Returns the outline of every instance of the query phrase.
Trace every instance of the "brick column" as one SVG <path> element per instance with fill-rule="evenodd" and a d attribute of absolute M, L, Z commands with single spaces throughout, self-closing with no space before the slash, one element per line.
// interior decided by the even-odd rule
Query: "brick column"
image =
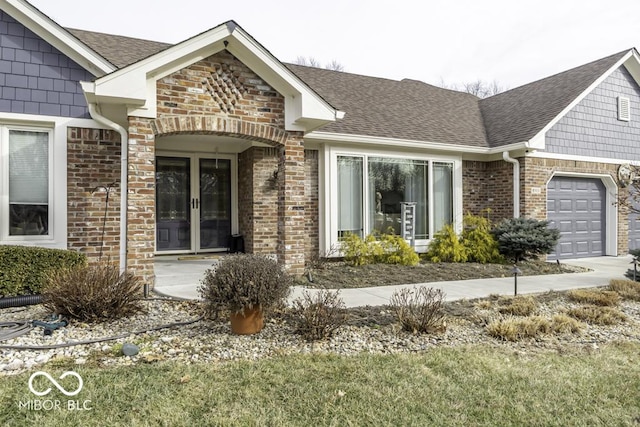
<path fill-rule="evenodd" d="M 304 273 L 305 256 L 305 157 L 302 133 L 292 132 L 288 134 L 280 158 L 278 179 L 279 183 L 278 198 L 278 245 L 277 250 L 278 258 L 292 274 L 299 275 Z"/>
<path fill-rule="evenodd" d="M 153 285 L 155 281 L 154 268 L 155 222 L 155 138 L 149 120 L 129 116 L 128 172 L 128 200 L 127 219 L 128 223 L 127 236 L 127 256 L 128 270 L 133 272 L 146 283 Z"/>

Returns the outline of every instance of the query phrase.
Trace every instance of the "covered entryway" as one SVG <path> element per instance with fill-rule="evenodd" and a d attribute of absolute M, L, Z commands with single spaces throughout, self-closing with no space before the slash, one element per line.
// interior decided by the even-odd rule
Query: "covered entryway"
<path fill-rule="evenodd" d="M 210 154 L 183 155 L 167 153 L 160 153 L 156 158 L 156 253 L 196 253 L 227 250 L 233 229 L 233 215 L 235 211 L 232 200 L 232 186 L 235 182 L 235 156 L 228 155 L 211 158 Z"/>
<path fill-rule="evenodd" d="M 555 252 L 549 255 L 549 259 L 558 259 L 601 256 L 606 254 L 606 212 L 605 208 L 606 194 L 606 188 L 601 179 L 595 178 L 556 176 L 549 181 L 547 192 L 547 217 L 550 222 L 550 226 L 560 229 L 561 236 Z"/>

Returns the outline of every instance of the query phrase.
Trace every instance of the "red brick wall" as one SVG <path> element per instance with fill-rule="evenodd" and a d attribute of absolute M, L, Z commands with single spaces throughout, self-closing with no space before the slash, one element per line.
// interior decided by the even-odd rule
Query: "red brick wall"
<path fill-rule="evenodd" d="M 67 184 L 68 206 L 67 214 L 68 228 L 68 248 L 85 253 L 91 261 L 97 261 L 99 256 L 105 210 L 106 191 L 94 192 L 95 187 L 115 183 L 109 194 L 109 199 L 103 249 L 103 260 L 110 260 L 117 263 L 119 259 L 120 215 L 120 153 L 121 147 L 119 133 L 109 130 L 69 128 L 67 132 Z"/>
<path fill-rule="evenodd" d="M 487 208 L 491 209 L 490 217 L 493 222 L 497 222 L 505 218 L 513 217 L 513 165 L 502 160 L 489 162 L 473 161 L 463 161 L 463 212 L 478 215 Z"/>
<path fill-rule="evenodd" d="M 305 259 L 309 260 L 319 255 L 319 175 L 318 150 L 305 150 L 305 234 L 306 238 L 305 245 Z"/>
<path fill-rule="evenodd" d="M 130 117 L 129 122 L 128 169 L 128 223 L 127 236 L 128 242 L 127 259 L 128 269 L 135 272 L 146 283 L 153 284 L 155 280 L 153 267 L 155 244 L 155 140 L 150 120 Z"/>
<path fill-rule="evenodd" d="M 193 115 L 222 116 L 233 119 L 240 119 L 245 122 L 266 124 L 284 130 L 284 98 L 252 71 L 227 51 L 222 51 L 157 81 L 157 103 L 158 117 L 168 116 Z"/>
<path fill-rule="evenodd" d="M 246 251 L 254 253 L 275 254 L 277 249 L 278 229 L 277 207 L 278 201 L 278 183 L 274 173 L 278 168 L 278 150 L 274 148 L 253 147 L 239 154 L 238 204 L 239 208 L 239 223 L 240 233 L 244 235 Z"/>

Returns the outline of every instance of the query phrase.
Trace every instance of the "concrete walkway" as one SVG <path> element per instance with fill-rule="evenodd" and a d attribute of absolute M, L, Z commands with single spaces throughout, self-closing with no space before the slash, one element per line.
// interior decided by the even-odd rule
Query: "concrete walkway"
<path fill-rule="evenodd" d="M 545 292 L 551 290 L 564 290 L 576 288 L 605 286 L 613 278 L 624 278 L 627 270 L 633 267 L 630 255 L 619 257 L 601 257 L 564 260 L 562 263 L 590 268 L 591 272 L 565 274 L 518 277 L 518 294 Z M 197 289 L 206 269 L 210 268 L 214 260 L 210 259 L 182 260 L 167 258 L 155 259 L 156 281 L 155 291 L 161 295 L 184 299 L 199 299 Z M 514 277 L 496 278 L 424 283 L 425 286 L 442 289 L 445 293 L 448 300 L 470 299 L 489 296 L 490 294 L 513 295 L 514 289 Z M 418 286 L 408 285 L 373 287 L 341 290 L 340 295 L 347 307 L 363 306 L 368 305 L 373 306 L 387 304 L 392 294 L 400 288 Z M 314 293 L 315 289 L 295 286 L 289 299 L 300 297 L 305 288 Z"/>

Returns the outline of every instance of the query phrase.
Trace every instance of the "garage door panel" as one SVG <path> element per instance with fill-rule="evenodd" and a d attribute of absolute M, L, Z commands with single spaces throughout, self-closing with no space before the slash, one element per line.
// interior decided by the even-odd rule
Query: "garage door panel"
<path fill-rule="evenodd" d="M 569 233 L 572 231 L 573 225 L 572 221 L 559 221 L 557 227 L 560 231 L 562 233 Z"/>
<path fill-rule="evenodd" d="M 573 202 L 574 201 L 565 199 L 563 200 L 559 200 L 559 212 L 573 212 L 574 208 L 573 207 Z"/>
<path fill-rule="evenodd" d="M 575 204 L 575 208 L 576 212 L 582 212 L 586 213 L 590 211 L 591 209 L 589 200 L 584 199 L 582 200 L 576 200 Z"/>
<path fill-rule="evenodd" d="M 575 231 L 579 233 L 580 232 L 588 232 L 589 230 L 589 222 L 585 220 L 576 220 L 575 223 Z"/>
<path fill-rule="evenodd" d="M 547 213 L 550 226 L 560 230 L 560 239 L 555 252 L 548 257 L 553 259 L 579 257 L 599 256 L 604 254 L 605 240 L 604 228 L 605 216 L 603 209 L 603 204 L 606 199 L 605 187 L 600 179 L 576 177 L 555 177 L 549 182 L 547 194 L 547 206 L 558 209 L 548 209 Z"/>

